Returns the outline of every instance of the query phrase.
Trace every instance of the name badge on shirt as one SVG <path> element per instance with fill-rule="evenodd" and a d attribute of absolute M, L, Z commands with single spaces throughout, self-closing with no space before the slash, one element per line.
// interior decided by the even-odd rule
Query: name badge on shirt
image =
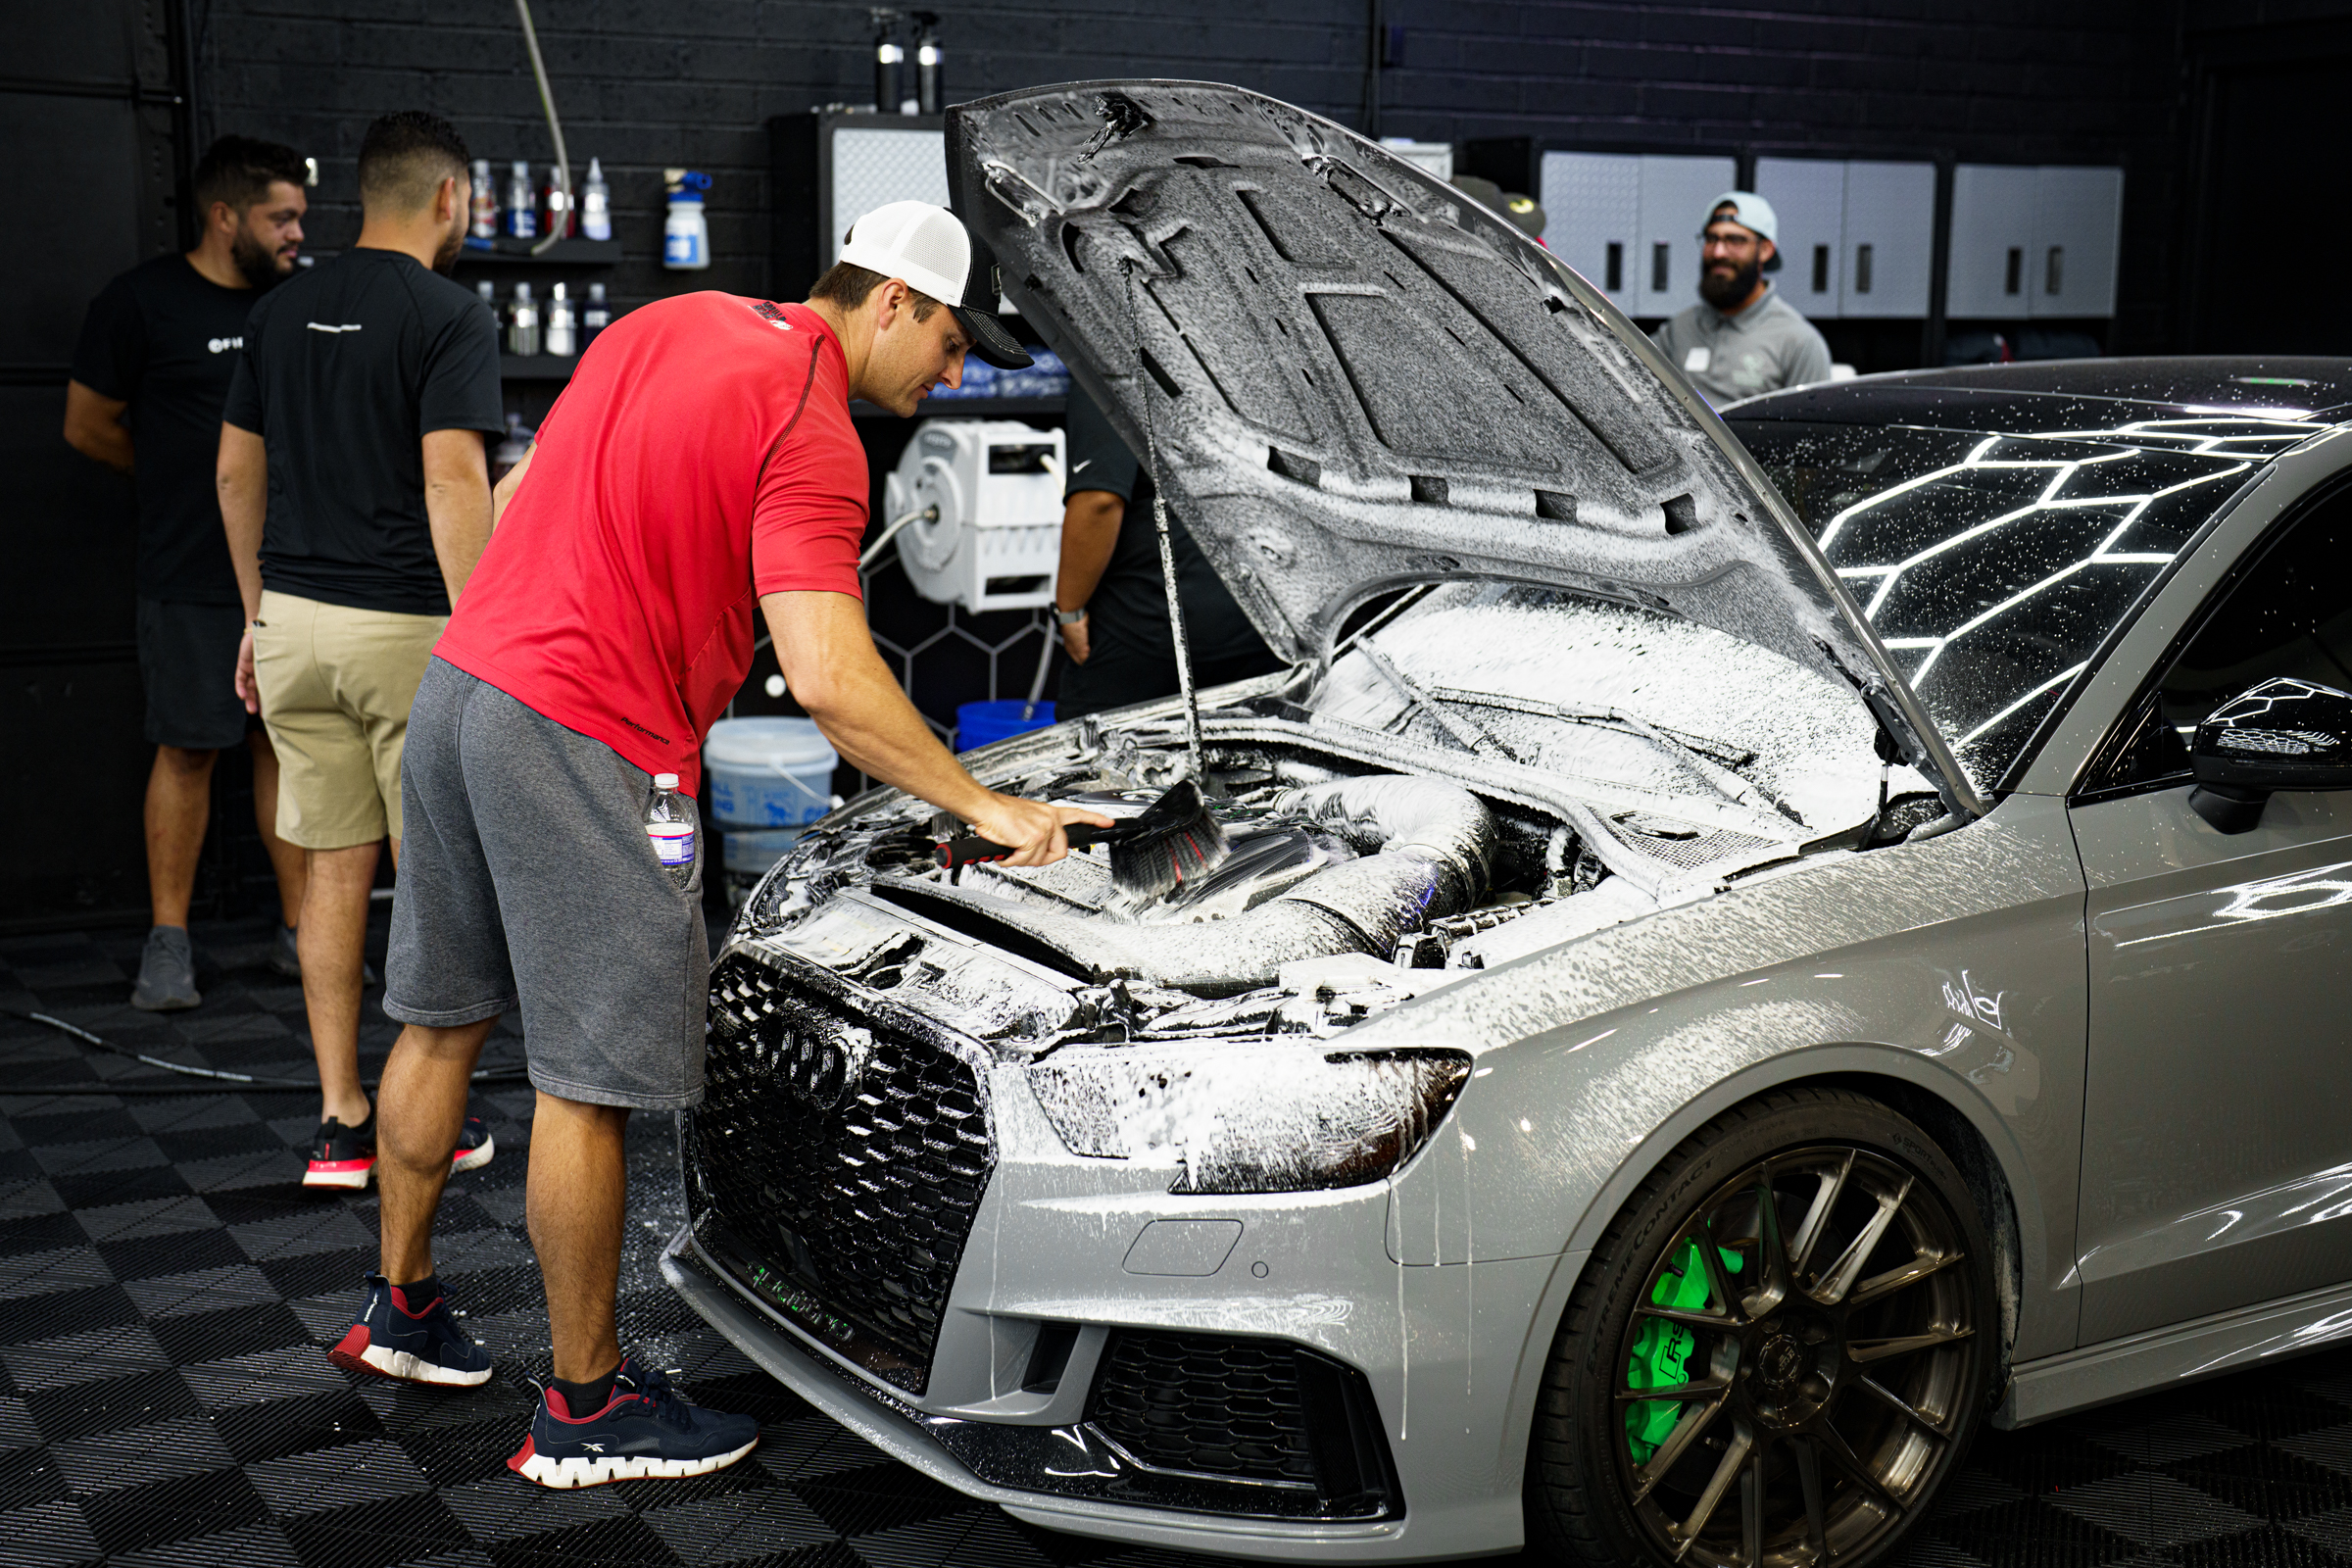
<path fill-rule="evenodd" d="M 1706 371 L 1711 364 L 1711 350 L 1706 345 L 1692 346 L 1687 353 L 1683 365 L 1686 372 L 1694 374 Z"/>

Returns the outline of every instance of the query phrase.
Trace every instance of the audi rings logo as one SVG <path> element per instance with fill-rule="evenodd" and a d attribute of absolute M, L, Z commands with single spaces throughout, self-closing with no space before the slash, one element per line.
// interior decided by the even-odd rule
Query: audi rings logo
<path fill-rule="evenodd" d="M 834 1109 L 857 1089 L 865 1074 L 875 1046 L 868 1030 L 818 1015 L 780 1016 L 774 1023 L 772 1069 L 795 1097 L 819 1109 Z"/>

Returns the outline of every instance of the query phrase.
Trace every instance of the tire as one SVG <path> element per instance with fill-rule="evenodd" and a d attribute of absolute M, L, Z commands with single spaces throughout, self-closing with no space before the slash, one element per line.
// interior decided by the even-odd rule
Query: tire
<path fill-rule="evenodd" d="M 1594 1250 L 1565 1311 L 1540 1392 L 1530 1443 L 1526 1497 L 1529 1545 L 1553 1563 L 1706 1568 L 1860 1568 L 1894 1548 L 1955 1471 L 1989 1402 L 2000 1336 L 1991 1247 L 1961 1175 L 1916 1125 L 1869 1098 L 1840 1089 L 1805 1088 L 1774 1092 L 1728 1111 L 1684 1142 L 1635 1193 Z M 1774 1270 L 1766 1219 L 1777 1229 L 1782 1269 Z"/>

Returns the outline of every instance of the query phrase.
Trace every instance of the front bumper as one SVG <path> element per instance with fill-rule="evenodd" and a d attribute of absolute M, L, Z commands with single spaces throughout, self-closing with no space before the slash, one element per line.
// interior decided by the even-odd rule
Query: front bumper
<path fill-rule="evenodd" d="M 756 1299 L 698 1245 L 689 1226 L 678 1231 L 661 1260 L 663 1277 L 701 1316 L 759 1365 L 804 1399 L 893 1457 L 950 1487 L 1039 1526 L 1136 1544 L 1281 1562 L 1408 1562 L 1480 1556 L 1514 1550 L 1522 1542 L 1516 1469 L 1504 1485 L 1465 1486 L 1483 1466 L 1465 1465 L 1463 1445 L 1523 1401 L 1505 1396 L 1482 1420 L 1465 1424 L 1456 1401 L 1433 1389 L 1423 1397 L 1441 1407 L 1417 1446 L 1410 1428 L 1395 1446 L 1399 1471 L 1424 1485 L 1399 1517 L 1359 1521 L 1283 1520 L 1107 1501 L 1008 1485 L 982 1475 L 968 1457 L 994 1472 L 1031 1452 L 1047 1454 L 1051 1476 L 1061 1480 L 1101 1460 L 1062 1437 L 1071 1428 L 1043 1428 L 1021 1421 L 995 1423 L 926 1411 L 819 1345 L 783 1315 Z M 1533 1260 L 1544 1268 L 1516 1270 L 1543 1295 L 1542 1276 L 1559 1260 Z M 1461 1276 L 1467 1270 L 1416 1268 L 1397 1272 L 1420 1276 Z"/>

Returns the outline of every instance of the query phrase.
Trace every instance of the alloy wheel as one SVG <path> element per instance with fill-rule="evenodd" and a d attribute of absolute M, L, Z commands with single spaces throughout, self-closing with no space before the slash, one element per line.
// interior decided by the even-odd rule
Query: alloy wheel
<path fill-rule="evenodd" d="M 1617 1474 L 1640 1529 L 1669 1560 L 1720 1568 L 1796 1568 L 1849 1561 L 1867 1553 L 1927 1500 L 1954 1459 L 1981 1352 L 1974 1269 L 1955 1216 L 1931 1184 L 1875 1150 L 1821 1144 L 1777 1152 L 1725 1181 L 1671 1233 L 1624 1330 L 1613 1403 L 1624 1414 Z"/>

